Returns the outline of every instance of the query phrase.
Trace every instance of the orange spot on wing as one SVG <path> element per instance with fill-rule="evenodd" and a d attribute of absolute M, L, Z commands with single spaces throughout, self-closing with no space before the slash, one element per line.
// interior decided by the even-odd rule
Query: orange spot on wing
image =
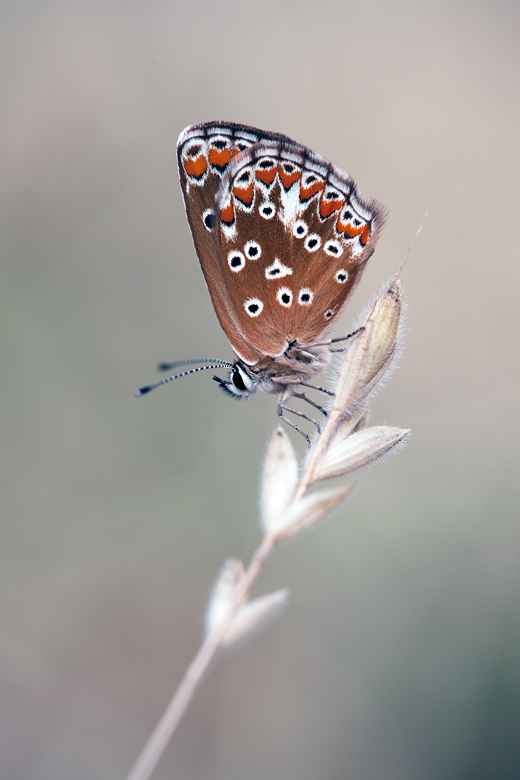
<path fill-rule="evenodd" d="M 320 203 L 320 214 L 323 219 L 327 218 L 328 216 L 342 208 L 345 202 L 345 198 L 330 199 L 326 199 L 322 196 Z"/>
<path fill-rule="evenodd" d="M 231 149 L 227 147 L 223 149 L 210 148 L 208 156 L 210 164 L 220 170 L 222 170 L 228 165 L 231 160 Z"/>
<path fill-rule="evenodd" d="M 250 205 L 253 199 L 254 193 L 254 184 L 251 179 L 250 182 L 246 187 L 240 187 L 239 185 L 235 185 L 232 191 L 236 198 L 246 205 Z"/>
<path fill-rule="evenodd" d="M 343 223 L 338 218 L 337 228 L 339 233 L 344 233 L 347 238 L 353 238 L 362 233 L 363 227 L 354 228 L 350 223 Z"/>
<path fill-rule="evenodd" d="M 270 185 L 274 180 L 276 176 L 277 171 L 274 163 L 271 168 L 266 169 L 262 169 L 258 168 L 255 172 L 256 178 L 263 182 L 266 185 Z"/>
<path fill-rule="evenodd" d="M 202 177 L 206 171 L 207 167 L 207 162 L 206 157 L 202 154 L 201 154 L 195 158 L 188 158 L 190 157 L 184 159 L 184 167 L 186 174 L 190 177 L 198 179 Z"/>
<path fill-rule="evenodd" d="M 360 236 L 360 241 L 364 247 L 367 244 L 371 234 L 370 224 L 367 224 L 362 232 Z"/>
<path fill-rule="evenodd" d="M 324 181 L 320 179 L 317 179 L 306 185 L 302 182 L 300 186 L 300 198 L 302 201 L 306 201 L 315 195 L 323 189 L 325 185 Z"/>
<path fill-rule="evenodd" d="M 337 221 L 337 229 L 339 233 L 344 233 L 347 238 L 353 238 L 357 236 L 361 236 L 361 242 L 366 243 L 370 235 L 370 224 L 361 219 L 354 214 L 350 213 L 350 216 L 344 220 L 340 214 Z"/>
<path fill-rule="evenodd" d="M 233 224 L 234 220 L 234 214 L 233 205 L 230 199 L 227 204 L 222 208 L 221 213 L 221 219 L 225 224 L 229 225 Z"/>
<path fill-rule="evenodd" d="M 301 170 L 293 165 L 288 171 L 284 166 L 284 164 L 279 164 L 278 171 L 282 184 L 287 191 L 296 181 L 300 179 L 301 175 Z"/>

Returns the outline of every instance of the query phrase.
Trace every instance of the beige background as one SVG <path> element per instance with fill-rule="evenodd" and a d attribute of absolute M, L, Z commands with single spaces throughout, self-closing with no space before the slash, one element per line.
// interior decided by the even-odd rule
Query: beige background
<path fill-rule="evenodd" d="M 388 226 L 348 312 L 353 319 L 401 262 L 426 209 L 430 217 L 402 275 L 410 308 L 403 365 L 373 406 L 373 420 L 414 429 L 408 449 L 361 477 L 355 495 L 327 526 L 278 552 L 260 582 L 259 592 L 288 585 L 293 599 L 281 618 L 240 651 L 225 658 L 207 679 L 154 777 L 158 780 L 293 780 L 500 780 L 520 777 L 520 525 L 518 521 L 518 422 L 519 6 L 512 2 L 310 2 L 21 0 L 2 4 L 1 47 L 2 372 L 1 554 L 1 777 L 19 780 L 115 780 L 127 772 L 198 644 L 205 601 L 217 570 L 230 554 L 248 559 L 258 539 L 257 506 L 259 468 L 275 418 L 275 398 L 264 396 L 242 405 L 223 397 L 207 372 L 136 400 L 133 389 L 154 379 L 156 362 L 183 357 L 233 356 L 213 314 L 185 220 L 176 173 L 175 140 L 189 123 L 222 118 L 285 132 L 353 174 L 363 193 L 379 198 L 390 210 Z"/>

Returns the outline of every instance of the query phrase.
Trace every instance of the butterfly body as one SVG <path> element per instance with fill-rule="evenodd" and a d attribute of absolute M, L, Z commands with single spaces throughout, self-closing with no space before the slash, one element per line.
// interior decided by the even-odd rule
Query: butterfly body
<path fill-rule="evenodd" d="M 217 317 L 237 357 L 227 382 L 217 378 L 223 390 L 234 397 L 250 397 L 257 389 L 286 398 L 299 385 L 324 369 L 330 361 L 330 334 L 337 318 L 354 289 L 374 248 L 384 220 L 384 209 L 378 202 L 361 197 L 353 180 L 322 157 L 285 136 L 233 123 L 216 121 L 188 127 L 180 135 L 177 146 L 180 181 L 193 241 Z"/>
<path fill-rule="evenodd" d="M 224 392 L 232 397 L 245 398 L 251 397 L 258 389 L 266 393 L 276 394 L 291 387 L 295 387 L 308 380 L 325 369 L 330 360 L 330 352 L 327 346 L 317 346 L 307 345 L 304 350 L 295 343 L 289 345 L 283 355 L 276 357 L 264 356 L 256 363 L 250 366 L 241 360 L 236 360 L 230 372 L 230 378 L 228 382 L 214 377 L 219 383 Z"/>

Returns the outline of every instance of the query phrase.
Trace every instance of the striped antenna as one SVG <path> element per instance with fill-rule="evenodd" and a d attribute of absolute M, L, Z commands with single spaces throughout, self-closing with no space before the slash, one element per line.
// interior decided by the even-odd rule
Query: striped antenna
<path fill-rule="evenodd" d="M 159 386 L 170 382 L 176 379 L 205 370 L 219 368 L 223 366 L 231 368 L 233 364 L 225 361 L 220 361 L 217 363 L 213 363 L 209 365 L 200 366 L 178 374 L 170 376 L 150 385 L 142 387 L 135 391 L 135 395 L 139 397 L 150 392 L 152 390 Z M 192 361 L 196 363 L 201 361 Z M 179 363 L 182 365 L 187 363 Z"/>
<path fill-rule="evenodd" d="M 212 363 L 222 365 L 226 367 L 231 367 L 231 364 L 227 361 L 214 358 L 204 358 L 198 359 L 179 360 L 167 363 L 168 362 L 160 363 L 157 367 L 157 371 L 170 371 L 182 366 L 201 363 Z"/>

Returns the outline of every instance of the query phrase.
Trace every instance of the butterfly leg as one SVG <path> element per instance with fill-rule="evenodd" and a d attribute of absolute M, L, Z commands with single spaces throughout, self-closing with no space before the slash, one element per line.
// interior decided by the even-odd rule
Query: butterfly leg
<path fill-rule="evenodd" d="M 322 346 L 329 346 L 332 344 L 350 339 L 357 335 L 365 329 L 365 326 L 361 326 L 361 327 L 343 337 L 338 337 L 334 338 L 321 342 L 316 342 L 309 346 L 317 347 Z M 338 350 L 334 349 L 329 350 L 332 352 L 336 352 L 345 351 L 346 347 Z M 300 349 L 306 349 L 303 345 Z"/>
<path fill-rule="evenodd" d="M 336 343 L 342 341 L 348 340 L 352 338 L 362 332 L 365 328 L 364 326 L 361 326 L 354 331 L 348 334 L 344 337 L 339 337 L 331 339 L 330 343 Z"/>
<path fill-rule="evenodd" d="M 340 337 L 331 339 L 331 344 L 336 343 L 341 341 L 345 341 L 350 339 L 362 332 L 366 328 L 362 325 L 361 327 L 344 337 Z M 344 353 L 348 349 L 348 345 L 343 347 L 335 349 L 330 349 L 330 353 Z"/>
<path fill-rule="evenodd" d="M 284 408 L 288 411 L 293 411 L 285 408 L 287 407 L 278 406 L 277 413 L 281 420 L 282 420 L 288 425 L 294 429 L 306 439 L 308 447 L 310 448 L 311 444 L 310 438 L 302 429 L 283 414 Z"/>
<path fill-rule="evenodd" d="M 331 390 L 302 381 L 303 382 L 300 382 L 301 385 L 324 393 L 330 396 L 332 396 L 335 394 Z"/>
<path fill-rule="evenodd" d="M 284 411 L 296 414 L 317 426 L 318 430 L 320 426 L 317 422 L 300 411 L 291 407 L 286 404 L 286 400 L 291 393 L 286 389 L 285 389 L 279 393 L 277 413 L 280 418 L 291 427 L 299 433 L 306 439 L 309 448 L 311 445 L 311 441 L 309 436 L 294 422 L 284 415 Z"/>
<path fill-rule="evenodd" d="M 310 422 L 316 426 L 319 431 L 321 425 L 315 420 L 299 410 L 291 407 L 284 403 L 280 403 L 278 408 L 285 411 L 292 413 Z"/>
<path fill-rule="evenodd" d="M 316 426 L 319 432 L 321 426 L 317 421 L 300 411 L 286 404 L 285 400 L 287 396 L 286 392 L 282 392 L 279 397 L 278 407 L 277 412 L 279 417 L 291 427 L 300 433 L 306 440 L 309 447 L 311 446 L 310 437 L 297 425 L 284 415 L 284 411 L 294 414 L 310 422 Z M 292 394 L 302 398 L 301 394 Z"/>
<path fill-rule="evenodd" d="M 293 392 L 293 396 L 300 399 L 305 401 L 319 411 L 326 417 L 329 413 L 321 406 L 313 400 L 308 397 L 305 393 L 301 393 Z"/>

